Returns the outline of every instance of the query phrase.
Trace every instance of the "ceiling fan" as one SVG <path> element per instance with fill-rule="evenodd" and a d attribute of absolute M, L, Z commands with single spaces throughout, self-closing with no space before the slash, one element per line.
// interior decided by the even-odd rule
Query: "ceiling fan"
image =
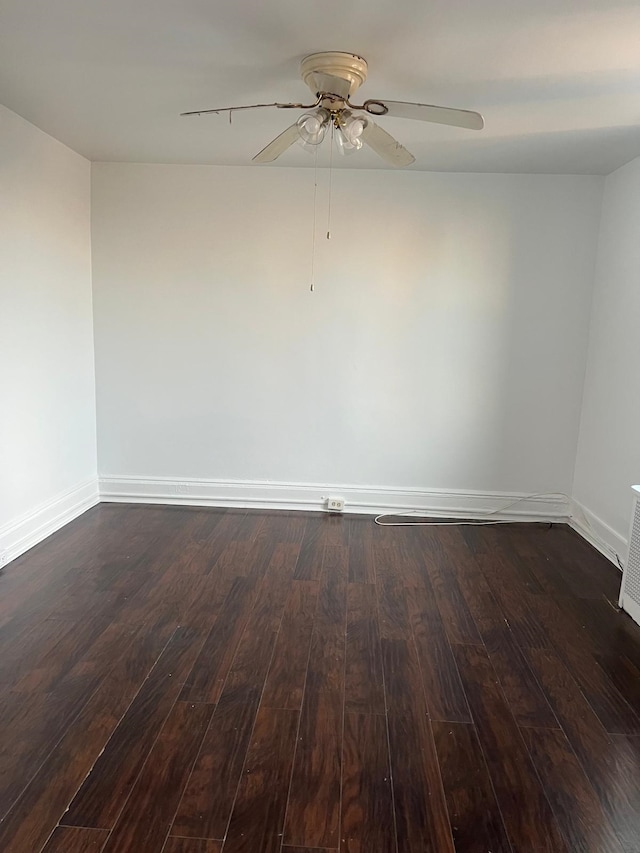
<path fill-rule="evenodd" d="M 391 165 L 398 167 L 408 166 L 415 161 L 414 156 L 371 118 L 388 116 L 436 123 L 477 130 L 484 128 L 484 118 L 477 112 L 409 102 L 369 99 L 358 105 L 351 102 L 350 98 L 366 79 L 368 67 L 364 59 L 354 54 L 339 52 L 320 52 L 308 56 L 301 62 L 300 71 L 301 77 L 311 90 L 315 98 L 314 103 L 270 103 L 190 111 L 180 114 L 186 116 L 271 107 L 306 111 L 297 121 L 282 132 L 253 158 L 254 162 L 265 163 L 274 161 L 296 142 L 311 150 L 322 141 L 329 130 L 341 153 L 346 154 L 361 149 L 365 143 Z"/>

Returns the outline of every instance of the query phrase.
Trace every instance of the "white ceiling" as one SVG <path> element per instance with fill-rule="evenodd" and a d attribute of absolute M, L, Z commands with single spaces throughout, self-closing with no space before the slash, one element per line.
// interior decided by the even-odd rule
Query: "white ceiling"
<path fill-rule="evenodd" d="M 485 115 L 486 130 L 477 132 L 397 119 L 379 122 L 416 155 L 415 170 L 577 173 L 607 173 L 640 154 L 640 1 L 611 0 L 322 0 L 53 0 L 2 0 L 0 7 L 0 102 L 92 160 L 243 165 L 290 121 L 290 114 L 273 109 L 234 114 L 231 127 L 226 115 L 180 119 L 179 112 L 190 109 L 305 98 L 309 93 L 297 74 L 301 57 L 318 50 L 343 50 L 363 55 L 369 63 L 369 78 L 360 91 L 362 97 L 417 101 L 478 110 Z M 386 168 L 371 151 L 363 151 L 333 163 L 356 168 Z M 282 165 L 311 165 L 314 159 L 296 145 L 277 162 Z"/>

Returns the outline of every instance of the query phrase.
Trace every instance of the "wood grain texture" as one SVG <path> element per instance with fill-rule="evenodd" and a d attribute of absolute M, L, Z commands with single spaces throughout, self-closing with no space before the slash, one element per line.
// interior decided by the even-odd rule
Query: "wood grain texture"
<path fill-rule="evenodd" d="M 113 665 L 59 740 L 55 743 L 39 770 L 22 792 L 0 826 L 0 850 L 13 852 L 39 849 L 56 825 L 133 699 L 166 642 L 165 632 L 161 631 L 131 645 Z"/>
<path fill-rule="evenodd" d="M 283 845 L 282 849 L 282 853 L 338 853 L 338 849 L 319 848 L 297 847 L 287 845 Z"/>
<path fill-rule="evenodd" d="M 74 673 L 66 677 L 55 692 L 42 695 L 36 687 L 20 691 L 5 691 L 0 699 L 0 722 L 3 732 L 7 733 L 0 755 L 0 814 L 5 815 L 49 755 L 52 749 L 101 683 L 103 679 L 99 673 Z"/>
<path fill-rule="evenodd" d="M 427 716 L 427 706 L 422 684 L 419 662 L 414 644 L 411 640 L 394 640 L 382 639 L 381 646 L 385 684 L 385 691 L 387 711 L 389 715 L 410 716 Z"/>
<path fill-rule="evenodd" d="M 108 831 L 73 827 L 57 827 L 43 849 L 42 853 L 100 853 L 108 835 Z"/>
<path fill-rule="evenodd" d="M 382 640 L 382 647 L 386 701 L 388 712 L 387 722 L 394 796 L 398 853 L 453 853 L 453 846 L 438 763 L 421 680 L 417 656 L 412 641 L 396 640 Z"/>
<path fill-rule="evenodd" d="M 291 782 L 284 840 L 292 844 L 325 847 L 337 847 L 339 827 L 342 721 L 344 703 L 348 552 L 343 545 L 325 545 L 315 621 L 311 644 L 306 682 Z"/>
<path fill-rule="evenodd" d="M 214 703 L 218 700 L 244 630 L 253 603 L 257 585 L 254 578 L 236 577 L 222 607 L 222 611 L 214 623 L 195 664 L 181 693 L 180 698 L 185 701 Z"/>
<path fill-rule="evenodd" d="M 525 647 L 549 647 L 550 641 L 547 631 L 542 627 L 532 609 L 532 599 L 529 599 L 527 585 L 519 578 L 517 569 L 503 553 L 500 549 L 476 558 L 486 578 L 506 620 L 518 643 Z"/>
<path fill-rule="evenodd" d="M 341 546 L 325 546 L 314 628 L 311 641 L 305 690 L 337 692 L 343 693 L 346 643 L 346 629 L 348 550 Z"/>
<path fill-rule="evenodd" d="M 198 531 L 185 548 L 184 569 L 190 574 L 208 574 L 214 571 L 219 574 L 223 573 L 229 567 L 242 562 L 246 550 L 238 547 L 238 535 L 246 517 L 244 513 L 238 512 L 225 512 L 218 515 L 217 520 Z M 237 574 L 242 574 L 241 569 Z"/>
<path fill-rule="evenodd" d="M 446 633 L 451 643 L 482 644 L 476 625 L 465 600 L 454 573 L 451 570 L 451 561 L 445 551 L 436 528 L 426 527 L 419 543 L 423 563 L 432 587 Z"/>
<path fill-rule="evenodd" d="M 603 668 L 607 669 L 611 662 L 622 656 L 629 660 L 636 670 L 640 670 L 640 648 L 637 642 L 637 633 L 638 627 L 626 613 L 622 612 L 607 599 L 603 598 L 596 601 L 564 598 L 560 600 L 564 609 L 570 609 L 579 623 L 591 644 L 590 648 L 606 662 Z M 637 702 L 633 707 L 638 707 Z"/>
<path fill-rule="evenodd" d="M 561 575 L 568 586 L 572 595 L 579 599 L 591 599 L 598 600 L 605 596 L 611 601 L 616 601 L 619 592 L 620 580 L 619 571 L 602 554 L 595 552 L 588 543 L 567 525 L 554 525 L 546 539 L 545 550 L 556 571 Z"/>
<path fill-rule="evenodd" d="M 171 832 L 175 835 L 199 838 L 224 838 L 258 710 L 260 696 L 257 691 L 244 691 L 226 690 L 217 706 L 202 742 L 200 750 L 176 813 Z"/>
<path fill-rule="evenodd" d="M 513 634 L 507 626 L 503 625 L 483 635 L 491 663 L 500 683 L 505 698 L 517 723 L 522 726 L 532 726 L 558 728 L 558 722 Z"/>
<path fill-rule="evenodd" d="M 579 853 L 622 853 L 623 847 L 615 834 L 564 733 L 557 729 L 525 729 L 522 733 L 535 766 L 545 788 L 560 827 L 570 850 Z"/>
<path fill-rule="evenodd" d="M 288 844 L 312 847 L 338 847 L 341 787 L 341 748 L 343 725 L 343 697 L 341 692 L 314 691 L 310 689 L 305 695 L 301 715 L 290 788 L 284 839 Z"/>
<path fill-rule="evenodd" d="M 222 842 L 214 840 L 169 837 L 165 845 L 162 849 L 162 853 L 221 853 L 222 849 Z"/>
<path fill-rule="evenodd" d="M 380 545 L 375 548 L 374 555 L 379 617 L 379 629 L 381 638 L 385 640 L 408 640 L 411 635 L 411 628 L 406 598 L 406 593 L 402 576 L 398 569 L 402 562 L 402 555 L 397 546 L 389 545 Z"/>
<path fill-rule="evenodd" d="M 538 616 L 559 655 L 568 666 L 573 676 L 606 730 L 612 733 L 640 734 L 640 718 L 637 711 L 624 699 L 598 662 L 588 637 L 582 629 L 579 620 L 560 603 L 548 598 L 539 598 L 532 601 Z"/>
<path fill-rule="evenodd" d="M 385 714 L 385 708 L 376 593 L 375 586 L 369 584 L 349 583 L 347 594 L 347 622 L 346 645 L 345 690 L 345 709 L 347 713 L 372 713 Z"/>
<path fill-rule="evenodd" d="M 338 516 L 329 516 L 325 514 L 308 514 L 307 520 L 295 573 L 295 580 L 319 580 L 322 573 L 325 548 L 334 546 L 343 547 L 349 546 L 349 525 L 345 518 Z"/>
<path fill-rule="evenodd" d="M 640 709 L 640 668 L 622 652 L 612 653 L 608 651 L 603 653 L 596 651 L 595 658 L 612 683 L 619 693 L 633 709 Z"/>
<path fill-rule="evenodd" d="M 488 849 L 494 853 L 510 853 L 511 849 L 486 763 L 474 727 L 469 725 L 441 722 L 434 722 L 433 727 L 437 754 L 439 760 L 453 837 L 456 849 L 471 853 L 485 853 Z"/>
<path fill-rule="evenodd" d="M 558 828 L 539 780 L 517 726 L 500 689 L 486 651 L 477 647 L 457 646 L 455 652 L 482 748 L 491 776 L 510 840 L 516 849 L 539 848 L 545 851 L 551 841 L 561 844 Z"/>
<path fill-rule="evenodd" d="M 428 853 L 453 853 L 453 845 L 431 727 L 426 715 L 409 715 L 405 716 L 390 714 L 388 720 L 388 732 L 390 748 L 398 848 L 399 853 Z"/>
<path fill-rule="evenodd" d="M 324 551 L 327 535 L 324 520 L 321 516 L 308 516 L 294 577 L 298 580 L 319 580 L 321 574 Z"/>
<path fill-rule="evenodd" d="M 380 527 L 364 516 L 105 504 L 93 509 L 0 571 L 0 849 L 5 853 L 72 853 L 106 847 L 108 853 L 223 853 L 250 853 L 345 853 L 447 853 L 489 850 L 516 853 L 637 853 L 640 848 L 640 627 L 612 607 L 620 574 L 562 525 L 513 524 L 496 527 Z"/>
<path fill-rule="evenodd" d="M 434 593 L 427 578 L 421 577 L 415 570 L 407 574 L 411 581 L 406 593 L 409 616 L 416 648 L 430 716 L 432 720 L 447 720 L 463 722 L 470 722 L 471 718 L 465 694 L 463 690 L 454 656 L 440 616 Z"/>
<path fill-rule="evenodd" d="M 245 626 L 224 684 L 224 688 L 262 691 L 270 664 L 299 550 L 299 546 L 291 543 L 280 543 L 275 547 L 266 576 L 259 585 L 254 604 L 247 616 Z"/>
<path fill-rule="evenodd" d="M 478 629 L 511 710 L 520 725 L 535 725 L 545 727 L 557 727 L 557 722 L 548 704 L 520 649 L 519 644 L 499 606 L 489 585 L 471 551 L 467 545 L 459 528 L 447 528 L 442 533 L 443 547 L 450 561 L 450 565 Z M 522 585 L 527 584 L 526 576 Z"/>
<path fill-rule="evenodd" d="M 348 579 L 349 583 L 375 584 L 374 547 L 374 536 L 375 530 L 370 518 L 361 516 L 352 516 L 349 520 L 349 562 Z"/>
<path fill-rule="evenodd" d="M 311 637 L 314 625 L 318 594 L 318 581 L 294 581 L 286 602 L 283 616 L 263 694 L 262 703 L 265 707 L 299 710 L 301 707 L 308 662 Z"/>
<path fill-rule="evenodd" d="M 62 821 L 63 825 L 111 829 L 126 800 L 137 777 L 176 699 L 188 671 L 198 653 L 203 641 L 199 633 L 189 628 L 178 628 L 111 737 L 87 778 L 74 798 Z"/>
<path fill-rule="evenodd" d="M 380 853 L 395 853 L 396 847 L 394 817 L 386 727 L 384 718 L 377 715 L 348 714 L 345 718 L 343 752 L 342 824 L 340 850 L 344 853 L 367 853 L 374 850 Z"/>
<path fill-rule="evenodd" d="M 301 545 L 307 526 L 307 516 L 294 510 L 277 510 L 273 511 L 264 511 L 259 514 L 265 521 L 269 528 L 269 538 L 277 544 L 294 544 Z"/>
<path fill-rule="evenodd" d="M 224 845 L 225 853 L 280 853 L 299 713 L 292 711 L 277 709 L 262 709 L 258 715 Z"/>
<path fill-rule="evenodd" d="M 626 851 L 633 851 L 640 844 L 636 817 L 640 811 L 640 789 L 637 783 L 637 775 L 640 765 L 637 738 L 619 737 L 609 735 L 583 695 L 571 673 L 551 650 L 532 650 L 528 652 L 533 667 L 561 725 L 604 810 Z"/>
<path fill-rule="evenodd" d="M 177 807 L 201 742 L 213 711 L 213 705 L 177 702 L 170 714 L 159 736 L 103 849 L 103 853 L 153 853 L 162 848 L 170 829 L 172 817 Z"/>

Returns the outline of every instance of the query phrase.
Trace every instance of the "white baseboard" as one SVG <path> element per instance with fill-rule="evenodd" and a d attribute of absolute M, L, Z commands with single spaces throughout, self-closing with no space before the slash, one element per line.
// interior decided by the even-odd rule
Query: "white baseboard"
<path fill-rule="evenodd" d="M 569 521 L 570 526 L 614 564 L 620 570 L 620 561 L 624 562 L 627 551 L 627 540 L 597 516 L 577 501 L 571 500 L 571 515 Z"/>
<path fill-rule="evenodd" d="M 29 512 L 0 527 L 0 564 L 5 564 L 16 558 L 71 521 L 99 502 L 97 479 L 91 479 L 72 488 L 37 506 Z"/>
<path fill-rule="evenodd" d="M 623 593 L 621 596 L 620 605 L 639 626 L 640 624 L 640 605 L 636 602 L 628 595 Z"/>
<path fill-rule="evenodd" d="M 414 511 L 433 516 L 492 518 L 499 520 L 530 521 L 568 521 L 569 503 L 568 498 L 556 496 L 530 496 L 518 493 L 415 489 L 369 486 L 313 484 L 256 481 L 116 476 L 101 476 L 98 481 L 101 501 L 184 505 L 297 510 L 323 510 L 329 494 L 345 498 L 345 511 L 370 514 L 387 512 Z"/>
<path fill-rule="evenodd" d="M 578 502 L 559 495 L 530 495 L 519 493 L 421 489 L 368 486 L 290 483 L 279 482 L 182 478 L 103 476 L 97 480 L 90 480 L 60 494 L 0 528 L 0 565 L 8 563 L 101 501 L 152 504 L 234 507 L 252 509 L 324 510 L 327 496 L 334 495 L 345 498 L 347 512 L 367 514 L 410 512 L 433 516 L 521 521 L 545 521 L 566 522 L 584 538 L 619 568 L 618 555 L 622 561 L 627 550 L 626 539 Z"/>

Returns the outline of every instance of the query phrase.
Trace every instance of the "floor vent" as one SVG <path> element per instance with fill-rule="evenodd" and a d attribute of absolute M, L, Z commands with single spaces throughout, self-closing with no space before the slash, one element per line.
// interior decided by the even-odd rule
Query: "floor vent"
<path fill-rule="evenodd" d="M 640 625 L 640 486 L 633 486 L 634 504 L 629 539 L 629 550 L 623 574 L 619 605 Z"/>

